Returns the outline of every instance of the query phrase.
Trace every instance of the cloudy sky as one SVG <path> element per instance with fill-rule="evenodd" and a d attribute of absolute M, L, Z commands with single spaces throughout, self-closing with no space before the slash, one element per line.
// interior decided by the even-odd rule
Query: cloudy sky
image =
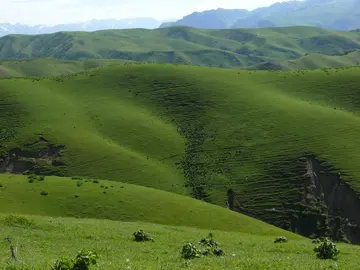
<path fill-rule="evenodd" d="M 117 18 L 152 17 L 161 20 L 165 20 L 171 18 L 180 18 L 194 11 L 200 11 L 217 8 L 237 8 L 252 9 L 262 6 L 267 6 L 284 0 L 184 0 L 0 0 L 0 23 L 17 23 L 17 22 L 31 25 L 38 24 L 45 24 L 50 25 L 62 23 L 79 22 L 92 19 Z"/>

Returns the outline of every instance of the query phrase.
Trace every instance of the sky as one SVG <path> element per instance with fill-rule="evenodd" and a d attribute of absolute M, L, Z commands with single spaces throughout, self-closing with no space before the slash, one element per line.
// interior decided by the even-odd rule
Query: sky
<path fill-rule="evenodd" d="M 143 17 L 151 17 L 159 20 L 178 19 L 195 11 L 201 11 L 219 8 L 232 8 L 253 10 L 258 7 L 268 6 L 276 2 L 280 2 L 285 0 L 188 0 L 0 0 L 0 23 L 19 23 L 32 25 L 39 24 L 51 25 L 63 23 L 81 22 L 93 19 L 117 19 Z"/>

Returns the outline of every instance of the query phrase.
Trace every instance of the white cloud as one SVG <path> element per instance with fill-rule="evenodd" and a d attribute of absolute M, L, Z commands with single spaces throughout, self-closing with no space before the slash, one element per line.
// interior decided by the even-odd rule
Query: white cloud
<path fill-rule="evenodd" d="M 31 24 L 47 24 L 49 25 L 63 23 L 79 22 L 92 19 L 118 18 L 151 17 L 161 20 L 168 18 L 179 18 L 195 11 L 200 11 L 217 8 L 240 8 L 253 9 L 257 7 L 270 5 L 275 2 L 280 2 L 275 0 L 254 0 L 250 1 L 228 0 L 134 0 L 0 0 L 0 23 L 5 22 Z"/>

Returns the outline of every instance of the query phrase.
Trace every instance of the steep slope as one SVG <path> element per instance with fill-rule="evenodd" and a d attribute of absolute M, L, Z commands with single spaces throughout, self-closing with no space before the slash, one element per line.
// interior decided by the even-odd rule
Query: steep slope
<path fill-rule="evenodd" d="M 46 174 L 83 175 L 116 181 L 127 182 L 184 194 L 190 194 L 196 198 L 240 211 L 305 235 L 332 233 L 316 224 L 336 222 L 337 215 L 347 218 L 355 225 L 360 223 L 357 213 L 359 209 L 360 174 L 357 144 L 359 131 L 359 68 L 306 71 L 242 71 L 183 66 L 140 64 L 127 64 L 96 69 L 69 77 L 29 79 L 0 79 L 1 106 L 0 123 L 5 128 L 1 130 L 2 166 L 5 171 L 19 173 L 27 170 Z M 358 227 L 352 226 L 348 231 L 348 236 L 353 242 L 359 241 L 355 233 Z"/>
<path fill-rule="evenodd" d="M 275 62 L 281 62 L 298 59 L 308 54 L 315 53 L 331 56 L 343 56 L 360 49 L 360 32 L 339 32 L 311 27 L 294 27 L 259 29 L 240 29 L 212 30 L 196 29 L 185 27 L 175 27 L 154 30 L 136 29 L 127 30 L 101 31 L 89 33 L 83 32 L 60 32 L 55 34 L 30 36 L 12 35 L 0 38 L 0 59 L 42 58 L 47 57 L 66 60 L 106 59 L 117 59 L 152 62 L 188 64 L 232 68 L 245 68 Z"/>

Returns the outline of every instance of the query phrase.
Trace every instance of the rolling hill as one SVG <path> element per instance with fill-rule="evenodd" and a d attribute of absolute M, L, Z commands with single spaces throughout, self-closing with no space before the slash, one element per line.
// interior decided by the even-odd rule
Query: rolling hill
<path fill-rule="evenodd" d="M 138 29 L 101 31 L 89 33 L 85 32 L 62 32 L 46 35 L 10 35 L 0 39 L 0 59 L 5 60 L 31 58 L 52 58 L 66 60 L 113 59 L 129 60 L 143 62 L 152 62 L 185 64 L 229 68 L 252 68 L 256 66 L 292 66 L 286 61 L 294 61 L 313 54 L 320 54 L 327 58 L 335 56 L 346 58 L 348 54 L 360 50 L 360 32 L 340 32 L 311 27 L 297 27 L 249 29 L 209 30 L 182 27 L 167 28 L 152 30 Z"/>
<path fill-rule="evenodd" d="M 358 232 L 360 223 L 358 215 L 360 186 L 357 149 L 359 113 L 358 108 L 359 68 L 294 71 L 245 71 L 175 65 L 127 63 L 117 66 L 102 67 L 67 76 L 43 78 L 9 78 L 0 80 L 0 127 L 0 170 L 10 173 L 34 173 L 48 175 L 89 177 L 134 184 L 195 197 L 263 220 L 306 236 L 330 234 L 336 239 L 348 238 L 355 243 L 359 243 Z M 22 189 L 12 189 L 20 194 Z"/>
<path fill-rule="evenodd" d="M 43 76 L 56 76 L 67 75 L 98 67 L 108 65 L 120 64 L 125 61 L 120 60 L 102 59 L 98 59 L 81 61 L 61 60 L 46 58 L 42 58 L 40 59 L 31 59 L 8 61 L 0 61 L 0 77 L 10 77 Z"/>
<path fill-rule="evenodd" d="M 358 0 L 306 0 L 302 1 L 287 1 L 279 2 L 267 7 L 261 7 L 251 11 L 243 10 L 223 9 L 209 10 L 201 12 L 195 12 L 186 16 L 179 20 L 174 22 L 163 23 L 160 27 L 177 26 L 185 26 L 208 29 L 250 28 L 276 27 L 297 26 L 311 26 L 344 31 L 354 30 L 360 27 L 360 8 Z"/>

